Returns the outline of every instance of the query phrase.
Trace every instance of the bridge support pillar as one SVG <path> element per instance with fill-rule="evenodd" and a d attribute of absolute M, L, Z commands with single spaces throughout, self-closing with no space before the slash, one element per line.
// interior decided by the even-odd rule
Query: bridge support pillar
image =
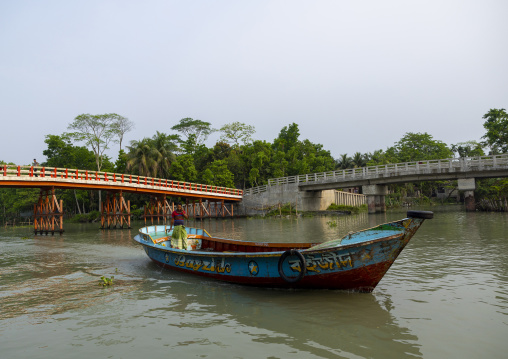
<path fill-rule="evenodd" d="M 376 213 L 382 213 L 386 212 L 385 196 L 383 195 L 377 195 L 379 196 L 375 196 L 375 207 Z"/>
<path fill-rule="evenodd" d="M 39 198 L 37 204 L 34 205 L 34 231 L 35 235 L 40 234 L 48 234 L 51 232 L 52 236 L 56 230 L 62 234 L 63 230 L 63 200 L 57 201 L 54 186 L 49 189 L 45 188 L 41 189 Z"/>
<path fill-rule="evenodd" d="M 157 225 L 162 218 L 162 220 L 164 225 L 170 224 L 168 222 L 171 217 L 172 210 L 174 210 L 174 203 L 171 208 L 167 200 L 166 195 L 162 195 L 160 196 L 153 196 L 150 198 L 150 202 L 148 206 L 145 206 L 144 213 L 143 218 L 144 216 L 145 227 L 147 224 L 147 218 L 150 218 L 151 224 L 154 224 L 154 218 L 158 219 L 157 220 Z"/>
<path fill-rule="evenodd" d="M 191 201 L 187 200 L 185 204 L 183 205 L 184 209 L 190 218 L 194 218 L 201 219 L 208 217 L 224 217 L 229 216 L 234 217 L 234 206 L 232 203 L 229 209 L 227 203 L 223 200 L 214 201 L 208 200 L 206 204 L 200 199 L 197 200 L 193 199 Z"/>
<path fill-rule="evenodd" d="M 101 228 L 104 229 L 112 227 L 116 229 L 118 224 L 123 229 L 125 224 L 130 230 L 131 224 L 130 201 L 125 201 L 121 190 L 118 192 L 108 192 L 106 197 L 106 201 L 101 203 Z"/>
<path fill-rule="evenodd" d="M 467 178 L 465 179 L 459 179 L 458 182 L 458 190 L 464 192 L 464 200 L 466 211 L 474 211 L 476 210 L 474 193 L 475 189 L 476 189 L 475 178 Z"/>
<path fill-rule="evenodd" d="M 368 213 L 379 213 L 386 212 L 385 195 L 388 193 L 386 185 L 366 185 L 362 186 L 362 190 L 363 194 L 367 196 Z"/>

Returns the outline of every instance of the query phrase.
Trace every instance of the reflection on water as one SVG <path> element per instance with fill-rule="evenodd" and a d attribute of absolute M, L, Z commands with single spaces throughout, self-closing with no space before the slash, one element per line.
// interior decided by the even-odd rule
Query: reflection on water
<path fill-rule="evenodd" d="M 101 231 L 94 225 L 67 225 L 63 236 L 33 238 L 29 229 L 9 228 L 0 230 L 0 345 L 3 357 L 94 357 L 133 358 L 143 354 L 158 357 L 175 354 L 190 357 L 284 358 L 385 358 L 423 357 L 428 358 L 459 357 L 505 357 L 508 322 L 508 216 L 500 214 L 465 213 L 454 207 L 434 209 L 436 218 L 424 224 L 372 294 L 360 294 L 337 291 L 295 291 L 253 288 L 222 283 L 164 270 L 154 265 L 132 239 L 137 229 Z M 401 211 L 384 214 L 290 219 L 247 219 L 207 220 L 195 223 L 215 236 L 259 241 L 322 242 L 357 230 L 404 217 Z M 98 286 L 100 275 L 116 277 L 114 286 L 105 288 Z M 329 226 L 329 221 L 336 221 L 338 226 Z"/>

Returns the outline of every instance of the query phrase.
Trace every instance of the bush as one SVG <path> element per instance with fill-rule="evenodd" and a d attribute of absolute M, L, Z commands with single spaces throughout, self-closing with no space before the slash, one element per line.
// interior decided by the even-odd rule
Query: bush
<path fill-rule="evenodd" d="M 367 211 L 367 205 L 362 205 L 358 207 L 354 206 L 341 205 L 337 205 L 332 203 L 327 209 L 329 211 L 334 211 L 349 212 L 355 214 Z"/>
<path fill-rule="evenodd" d="M 391 208 L 396 207 L 400 207 L 403 203 L 403 195 L 400 193 L 392 193 L 385 196 L 385 203 L 387 207 Z"/>
<path fill-rule="evenodd" d="M 100 219 L 101 213 L 98 211 L 93 211 L 89 213 L 88 214 L 88 218 L 89 222 L 94 222 Z"/>
<path fill-rule="evenodd" d="M 83 223 L 87 223 L 89 222 L 87 214 L 76 214 L 75 216 L 71 218 L 71 222 Z"/>
<path fill-rule="evenodd" d="M 99 211 L 93 211 L 87 214 L 77 214 L 73 217 L 71 218 L 71 222 L 84 223 L 88 223 L 97 221 L 100 217 L 100 215 L 101 215 Z"/>
<path fill-rule="evenodd" d="M 291 203 L 286 203 L 286 204 L 280 207 L 280 210 L 278 206 L 272 207 L 272 209 L 264 216 L 268 217 L 280 215 L 285 215 L 296 214 L 296 212 L 295 207 L 290 204 Z"/>
<path fill-rule="evenodd" d="M 142 209 L 133 209 L 135 210 L 131 210 L 131 218 L 134 219 L 142 219 L 144 214 L 144 210 Z"/>

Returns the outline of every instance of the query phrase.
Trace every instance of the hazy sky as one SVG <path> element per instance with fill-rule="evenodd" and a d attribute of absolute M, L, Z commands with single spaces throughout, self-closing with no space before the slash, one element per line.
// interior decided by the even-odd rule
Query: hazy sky
<path fill-rule="evenodd" d="M 336 158 L 341 154 L 386 149 L 408 132 L 427 132 L 448 144 L 479 139 L 484 133 L 482 116 L 491 108 L 508 108 L 508 1 L 465 0 L 411 1 L 319 1 L 274 0 L 158 1 L 48 1 L 0 0 L 0 116 L 1 124 L 0 159 L 28 165 L 34 157 L 43 162 L 44 135 L 64 133 L 73 118 L 82 113 L 98 114 L 115 112 L 133 121 L 137 127 L 125 137 L 124 142 L 154 135 L 156 130 L 167 133 L 181 118 L 190 117 L 212 123 L 215 128 L 237 121 L 256 126 L 255 139 L 272 141 L 284 126 L 294 122 L 299 125 L 301 137 L 324 145 Z M 207 144 L 212 145 L 220 135 L 213 134 Z M 116 158 L 118 148 L 116 144 L 112 154 Z"/>

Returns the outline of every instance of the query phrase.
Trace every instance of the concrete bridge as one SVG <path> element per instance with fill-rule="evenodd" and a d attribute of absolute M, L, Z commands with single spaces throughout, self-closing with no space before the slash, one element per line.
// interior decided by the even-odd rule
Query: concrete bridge
<path fill-rule="evenodd" d="M 299 202 L 301 210 L 318 210 L 323 209 L 332 202 L 333 191 L 338 188 L 361 187 L 363 194 L 367 196 L 367 202 L 370 213 L 382 212 L 386 211 L 384 198 L 387 193 L 387 185 L 391 184 L 426 181 L 458 180 L 458 190 L 464 192 L 465 196 L 466 210 L 475 210 L 474 194 L 476 178 L 489 178 L 508 177 L 508 154 L 500 155 L 464 158 L 457 158 L 390 164 L 350 169 L 270 179 L 267 185 L 252 188 L 244 191 L 244 204 L 251 207 L 268 206 L 272 202 L 292 203 Z"/>

